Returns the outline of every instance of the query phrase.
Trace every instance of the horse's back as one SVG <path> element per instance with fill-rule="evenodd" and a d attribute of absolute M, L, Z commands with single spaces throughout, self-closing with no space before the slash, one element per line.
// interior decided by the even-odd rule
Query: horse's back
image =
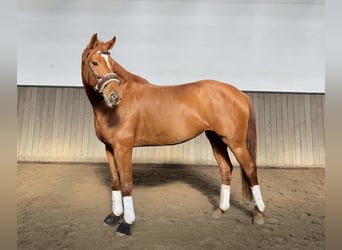
<path fill-rule="evenodd" d="M 157 97 L 162 93 L 170 97 L 176 97 L 186 99 L 200 98 L 204 97 L 209 98 L 216 98 L 223 97 L 227 101 L 246 101 L 249 97 L 244 93 L 231 84 L 229 83 L 222 82 L 215 80 L 201 80 L 199 81 L 187 83 L 165 86 L 155 85 L 151 85 L 156 89 L 152 93 Z"/>
<path fill-rule="evenodd" d="M 244 93 L 229 83 L 225 83 L 214 80 L 201 80 L 201 81 L 169 86 L 156 86 L 155 91 L 152 91 L 154 101 L 159 104 L 154 106 L 159 110 L 166 114 L 169 113 L 171 117 L 183 117 L 183 114 L 193 116 L 193 119 L 199 120 L 203 123 L 210 129 L 214 129 L 216 124 L 229 122 L 239 124 L 240 122 L 244 123 L 248 117 L 249 109 L 249 97 Z"/>
<path fill-rule="evenodd" d="M 218 81 L 214 80 L 203 80 L 193 83 L 193 86 L 198 89 L 197 91 L 199 94 L 198 98 L 207 106 L 211 108 L 212 111 L 218 111 L 222 109 L 226 111 L 223 112 L 231 111 L 234 109 L 238 109 L 245 112 L 248 112 L 248 107 L 249 99 L 248 95 L 244 93 L 231 84 Z"/>

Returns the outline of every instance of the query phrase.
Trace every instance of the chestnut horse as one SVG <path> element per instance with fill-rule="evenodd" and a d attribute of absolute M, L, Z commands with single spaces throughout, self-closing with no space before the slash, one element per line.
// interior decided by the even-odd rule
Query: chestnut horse
<path fill-rule="evenodd" d="M 95 32 L 82 54 L 82 80 L 86 93 L 93 108 L 96 133 L 98 139 L 104 143 L 111 177 L 112 193 L 112 213 L 105 218 L 104 223 L 110 225 L 119 225 L 116 232 L 120 235 L 131 235 L 131 224 L 135 221 L 132 193 L 132 155 L 133 147 L 146 146 L 171 145 L 181 143 L 191 139 L 204 132 L 212 147 L 214 155 L 219 167 L 222 180 L 219 206 L 213 213 L 213 218 L 217 218 L 230 207 L 230 188 L 231 176 L 233 167 L 227 151 L 227 145 L 235 156 L 241 167 L 243 190 L 245 197 L 254 200 L 254 211 L 253 221 L 258 224 L 264 224 L 263 214 L 265 207 L 258 182 L 256 164 L 256 130 L 255 113 L 251 102 L 248 96 L 231 85 L 211 80 L 203 80 L 196 82 L 172 86 L 159 86 L 151 84 L 143 78 L 128 72 L 111 57 L 109 50 L 115 45 L 116 37 L 106 42 L 99 41 Z"/>

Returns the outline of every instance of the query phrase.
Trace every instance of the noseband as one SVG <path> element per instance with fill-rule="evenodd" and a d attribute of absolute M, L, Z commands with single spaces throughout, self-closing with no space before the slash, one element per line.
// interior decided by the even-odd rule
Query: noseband
<path fill-rule="evenodd" d="M 120 83 L 120 81 L 115 73 L 109 73 L 99 79 L 96 84 L 95 89 L 98 93 L 102 94 L 104 89 L 106 88 L 106 86 L 112 82 L 116 83 L 118 86 Z"/>

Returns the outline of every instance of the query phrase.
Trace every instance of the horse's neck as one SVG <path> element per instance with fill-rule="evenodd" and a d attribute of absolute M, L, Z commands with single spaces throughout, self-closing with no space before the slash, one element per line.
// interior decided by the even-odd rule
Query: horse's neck
<path fill-rule="evenodd" d="M 140 83 L 147 83 L 149 82 L 145 79 L 137 75 L 131 73 L 122 67 L 120 64 L 116 63 L 115 63 L 113 67 L 114 74 L 115 73 L 116 73 L 121 82 L 127 82 L 131 84 Z"/>
<path fill-rule="evenodd" d="M 121 82 L 125 82 L 130 81 L 131 77 L 131 73 L 130 73 L 126 70 L 119 64 L 115 62 L 114 66 L 113 67 L 113 71 L 118 77 Z"/>

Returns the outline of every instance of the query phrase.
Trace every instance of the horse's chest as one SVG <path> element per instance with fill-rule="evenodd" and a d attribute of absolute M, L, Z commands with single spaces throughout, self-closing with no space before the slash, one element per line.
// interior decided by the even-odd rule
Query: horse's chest
<path fill-rule="evenodd" d="M 119 119 L 108 117 L 106 118 L 98 119 L 97 120 L 95 116 L 95 129 L 97 138 L 103 143 L 112 145 L 115 141 L 119 142 L 120 141 L 129 139 L 130 140 L 135 137 L 134 136 L 134 130 L 131 126 L 132 122 L 120 122 Z"/>

